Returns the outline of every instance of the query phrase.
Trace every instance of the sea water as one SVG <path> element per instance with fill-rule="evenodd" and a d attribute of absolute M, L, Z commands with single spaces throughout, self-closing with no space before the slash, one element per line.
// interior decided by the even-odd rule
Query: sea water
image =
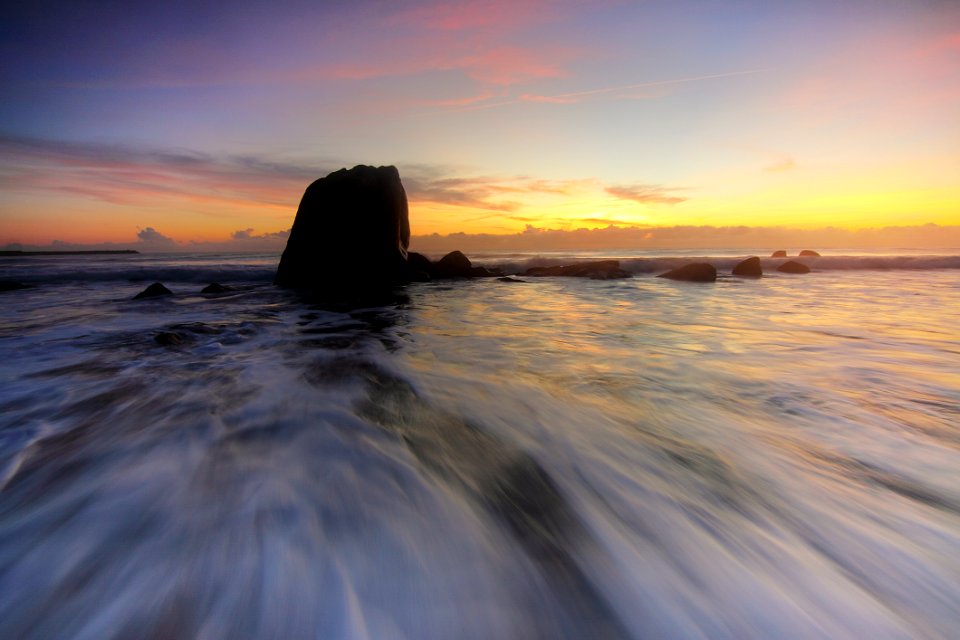
<path fill-rule="evenodd" d="M 359 308 L 318 305 L 270 285 L 278 256 L 36 256 L 0 259 L 0 276 L 34 286 L 1 294 L 0 341 L 0 638 L 954 638 L 960 627 L 960 257 L 907 252 L 808 259 L 812 274 L 779 275 L 768 258 L 763 279 L 722 278 L 710 285 L 653 278 L 661 269 L 695 259 L 697 252 L 614 255 L 635 275 L 630 279 L 524 278 L 524 283 L 485 279 L 412 284 L 386 300 Z M 479 263 L 516 270 L 588 256 L 483 255 Z M 132 300 L 152 280 L 163 280 L 174 296 Z M 741 255 L 719 251 L 705 254 L 725 274 Z M 199 293 L 213 279 L 232 287 L 226 294 Z M 177 344 L 159 344 L 159 334 L 175 334 Z"/>

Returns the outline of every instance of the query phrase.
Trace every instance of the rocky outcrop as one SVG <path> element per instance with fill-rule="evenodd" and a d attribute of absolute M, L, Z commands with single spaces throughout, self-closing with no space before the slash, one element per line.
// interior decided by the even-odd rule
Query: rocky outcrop
<path fill-rule="evenodd" d="M 354 296 L 381 292 L 409 280 L 408 249 L 410 235 L 407 198 L 397 170 L 394 166 L 375 167 L 360 165 L 350 169 L 342 169 L 312 183 L 303 194 L 274 282 L 279 286 L 306 290 L 316 293 Z"/>
<path fill-rule="evenodd" d="M 787 252 L 784 250 L 775 250 L 771 255 L 771 257 L 776 258 L 782 258 L 787 257 Z"/>
<path fill-rule="evenodd" d="M 747 277 L 760 277 L 763 275 L 762 268 L 759 257 L 750 257 L 735 265 L 731 273 L 736 276 Z"/>
<path fill-rule="evenodd" d="M 799 252 L 799 257 L 820 257 L 819 253 L 813 250 L 803 250 Z"/>
<path fill-rule="evenodd" d="M 621 268 L 618 260 L 604 260 L 598 261 L 570 264 L 570 265 L 542 267 L 533 267 L 525 271 L 524 276 L 537 277 L 559 276 L 566 277 L 583 277 L 602 280 L 631 277 L 629 273 Z"/>
<path fill-rule="evenodd" d="M 677 268 L 659 275 L 658 277 L 681 281 L 700 282 L 715 282 L 717 275 L 716 267 L 707 263 L 691 263 Z"/>
<path fill-rule="evenodd" d="M 795 261 L 787 261 L 778 267 L 777 271 L 790 274 L 805 274 L 810 272 L 810 268 L 805 264 Z"/>
<path fill-rule="evenodd" d="M 136 300 L 139 299 L 154 298 L 168 295 L 172 295 L 172 292 L 160 282 L 155 282 L 132 298 Z"/>

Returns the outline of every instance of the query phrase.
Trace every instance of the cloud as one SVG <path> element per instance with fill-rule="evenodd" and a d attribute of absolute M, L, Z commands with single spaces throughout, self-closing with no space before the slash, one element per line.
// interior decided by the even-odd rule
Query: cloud
<path fill-rule="evenodd" d="M 137 236 L 141 242 L 153 249 L 164 247 L 173 247 L 178 244 L 175 240 L 165 235 L 151 227 L 147 227 L 137 232 Z"/>
<path fill-rule="evenodd" d="M 234 231 L 231 235 L 232 240 L 245 242 L 249 241 L 270 240 L 285 240 L 289 235 L 290 231 L 289 229 L 281 231 L 267 233 L 256 235 L 253 228 L 246 228 L 248 229 Z"/>
<path fill-rule="evenodd" d="M 604 191 L 620 199 L 631 200 L 643 204 L 678 204 L 687 200 L 688 198 L 672 195 L 671 192 L 677 191 L 677 188 L 668 188 L 658 185 L 636 184 L 632 185 L 616 185 L 607 187 Z"/>
<path fill-rule="evenodd" d="M 178 199 L 208 210 L 257 204 L 278 207 L 295 207 L 298 197 L 308 182 L 344 165 L 338 161 L 296 163 L 249 155 L 213 155 L 184 150 L 168 150 L 145 147 L 64 141 L 0 135 L 0 183 L 7 191 L 34 192 L 63 192 L 118 205 L 149 204 Z"/>

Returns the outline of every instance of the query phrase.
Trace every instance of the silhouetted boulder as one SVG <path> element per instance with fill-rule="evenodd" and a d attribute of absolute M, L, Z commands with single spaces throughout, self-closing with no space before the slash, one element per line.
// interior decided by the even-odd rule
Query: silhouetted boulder
<path fill-rule="evenodd" d="M 215 294 L 227 292 L 232 290 L 230 287 L 222 285 L 218 283 L 211 283 L 202 289 L 200 293 L 207 294 Z"/>
<path fill-rule="evenodd" d="M 526 282 L 524 280 L 508 276 L 498 277 L 498 282 L 513 283 L 522 283 Z"/>
<path fill-rule="evenodd" d="M 777 250 L 772 253 L 770 257 L 777 258 L 787 257 L 787 252 L 784 250 Z"/>
<path fill-rule="evenodd" d="M 4 280 L 0 280 L 0 292 L 10 291 L 24 289 L 30 287 L 22 283 L 16 281 Z"/>
<path fill-rule="evenodd" d="M 736 276 L 749 277 L 762 277 L 762 269 L 760 259 L 757 257 L 750 257 L 735 265 L 731 273 Z"/>
<path fill-rule="evenodd" d="M 360 165 L 350 169 L 342 169 L 314 182 L 305 190 L 274 280 L 278 286 L 308 290 L 315 293 L 354 296 L 382 292 L 409 279 L 407 250 L 410 234 L 407 199 L 397 169 L 392 166 L 375 167 Z"/>
<path fill-rule="evenodd" d="M 817 252 L 812 250 L 803 250 L 799 252 L 799 256 L 804 257 L 818 257 L 821 255 Z"/>
<path fill-rule="evenodd" d="M 777 271 L 792 274 L 805 274 L 810 272 L 810 268 L 806 265 L 796 261 L 789 261 L 784 263 L 777 268 Z"/>
<path fill-rule="evenodd" d="M 449 253 L 442 258 L 433 266 L 436 277 L 447 278 L 459 277 L 466 278 L 473 277 L 473 267 L 471 262 L 461 251 L 454 251 Z"/>
<path fill-rule="evenodd" d="M 169 295 L 173 295 L 171 291 L 161 283 L 155 282 L 136 295 L 133 299 L 141 299 L 159 297 Z"/>
<path fill-rule="evenodd" d="M 681 281 L 702 282 L 714 282 L 717 276 L 716 267 L 707 263 L 691 263 L 669 271 L 658 276 L 664 278 Z"/>
<path fill-rule="evenodd" d="M 542 267 L 533 267 L 526 270 L 524 275 L 532 277 L 547 277 L 551 276 L 572 277 L 584 277 L 594 279 L 610 279 L 631 277 L 629 273 L 620 268 L 620 263 L 616 260 L 603 260 L 590 262 L 577 263 L 569 265 Z"/>

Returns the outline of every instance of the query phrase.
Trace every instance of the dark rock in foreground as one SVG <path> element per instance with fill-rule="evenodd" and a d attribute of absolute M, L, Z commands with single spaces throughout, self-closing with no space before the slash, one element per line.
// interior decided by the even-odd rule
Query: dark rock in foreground
<path fill-rule="evenodd" d="M 772 252 L 771 257 L 776 258 L 787 257 L 787 252 L 784 250 L 777 250 L 777 251 Z"/>
<path fill-rule="evenodd" d="M 211 283 L 202 289 L 200 293 L 207 294 L 214 294 L 228 292 L 232 290 L 230 287 L 222 285 L 218 283 Z"/>
<path fill-rule="evenodd" d="M 508 276 L 498 277 L 498 282 L 513 283 L 522 283 L 527 282 L 524 280 Z"/>
<path fill-rule="evenodd" d="M 29 286 L 19 282 L 6 280 L 0 280 L 0 292 L 10 291 L 24 289 L 29 288 Z"/>
<path fill-rule="evenodd" d="M 806 265 L 795 261 L 789 261 L 784 263 L 777 268 L 777 271 L 792 274 L 805 274 L 810 272 L 810 268 Z"/>
<path fill-rule="evenodd" d="M 696 282 L 714 282 L 717 276 L 716 267 L 707 263 L 692 263 L 677 268 L 657 276 L 674 280 Z"/>
<path fill-rule="evenodd" d="M 799 256 L 804 257 L 820 257 L 820 254 L 818 252 L 811 250 L 803 250 L 799 252 Z"/>
<path fill-rule="evenodd" d="M 600 280 L 631 277 L 629 273 L 622 269 L 618 260 L 605 260 L 560 266 L 538 267 L 532 267 L 523 274 L 532 277 L 547 277 L 551 276 L 572 277 L 585 277 Z"/>
<path fill-rule="evenodd" d="M 172 292 L 161 283 L 155 282 L 147 287 L 147 288 L 136 295 L 133 299 L 141 299 L 159 297 L 161 296 L 172 295 Z"/>
<path fill-rule="evenodd" d="M 350 169 L 342 169 L 312 183 L 306 190 L 300 204 L 274 280 L 278 286 L 307 290 L 315 293 L 341 295 L 352 297 L 381 292 L 409 280 L 407 248 L 410 236 L 407 199 L 397 169 L 392 166 L 375 167 L 360 165 Z"/>
<path fill-rule="evenodd" d="M 742 261 L 735 266 L 732 271 L 732 274 L 736 276 L 749 277 L 762 277 L 762 269 L 759 257 L 751 257 Z"/>

